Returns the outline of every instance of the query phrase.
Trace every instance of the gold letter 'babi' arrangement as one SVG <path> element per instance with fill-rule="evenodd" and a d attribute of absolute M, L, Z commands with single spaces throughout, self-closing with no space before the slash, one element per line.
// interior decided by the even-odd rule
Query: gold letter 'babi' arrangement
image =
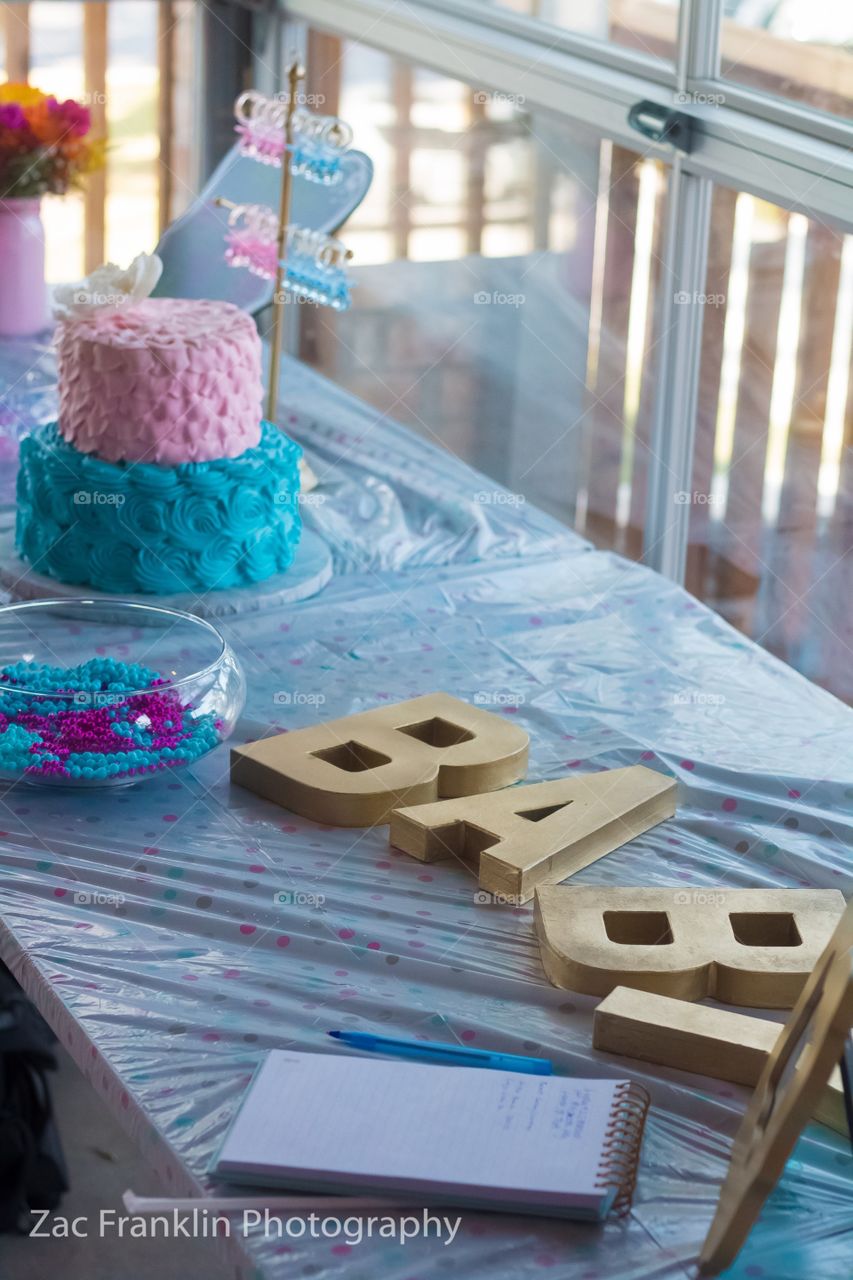
<path fill-rule="evenodd" d="M 535 897 L 535 927 L 545 972 L 553 985 L 604 997 L 595 1014 L 595 1048 L 757 1087 L 736 1142 L 719 1208 L 701 1256 L 702 1274 L 713 1275 L 734 1260 L 805 1123 L 814 1118 L 844 1132 L 843 1085 L 837 1070 L 853 1019 L 853 909 L 836 890 L 578 887 L 557 883 L 675 814 L 676 781 L 642 765 L 514 786 L 527 775 L 528 734 L 504 718 L 440 692 L 235 747 L 231 753 L 231 780 L 313 821 L 361 828 L 389 823 L 389 843 L 422 861 L 455 860 L 466 868 L 495 902 L 516 905 Z M 691 1003 L 711 996 L 726 1004 L 795 1011 L 781 1032 L 778 1023 Z"/>

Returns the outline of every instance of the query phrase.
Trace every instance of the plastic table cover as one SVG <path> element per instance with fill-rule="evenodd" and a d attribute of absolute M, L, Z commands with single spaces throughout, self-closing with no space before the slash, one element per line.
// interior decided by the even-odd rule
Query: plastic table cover
<path fill-rule="evenodd" d="M 638 1078 L 654 1097 L 631 1217 L 597 1226 L 466 1212 L 455 1242 L 234 1237 L 226 1242 L 239 1277 L 435 1280 L 446 1274 L 497 1280 L 555 1275 L 571 1280 L 657 1280 L 688 1275 L 709 1224 L 747 1092 L 734 1086 L 591 1051 L 593 1000 L 555 989 L 544 978 L 532 927 L 532 909 L 478 903 L 470 873 L 451 863 L 423 865 L 387 847 L 387 828 L 353 831 L 319 827 L 228 783 L 226 747 L 183 774 L 108 793 L 70 793 L 17 786 L 1 798 L 0 951 L 90 1080 L 177 1194 L 195 1194 L 254 1068 L 268 1048 L 326 1049 L 330 1027 L 370 1028 L 550 1056 L 564 1073 Z M 228 621 L 223 627 L 246 667 L 250 695 L 235 742 L 441 688 L 515 718 L 532 734 L 530 781 L 643 761 L 679 779 L 678 816 L 580 872 L 578 883 L 693 886 L 815 886 L 852 890 L 853 712 L 745 639 L 680 589 L 640 566 L 594 550 L 537 512 L 502 501 L 494 484 L 292 365 L 284 378 L 291 422 L 325 484 L 310 515 L 335 545 L 340 572 L 320 596 L 277 613 Z M 853 1162 L 847 1142 L 822 1126 L 810 1126 L 730 1275 L 771 1280 L 848 1280 L 853 1272 Z"/>

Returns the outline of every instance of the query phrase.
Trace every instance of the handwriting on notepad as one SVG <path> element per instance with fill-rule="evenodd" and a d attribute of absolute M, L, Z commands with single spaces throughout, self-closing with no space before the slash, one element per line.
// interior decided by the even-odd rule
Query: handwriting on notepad
<path fill-rule="evenodd" d="M 503 1083 L 497 1101 L 497 1112 L 501 1129 L 505 1132 L 509 1132 L 516 1128 L 523 1128 L 528 1132 L 534 1127 L 542 1096 L 542 1089 L 532 1082 L 529 1077 L 507 1078 Z"/>
<path fill-rule="evenodd" d="M 528 1078 L 506 1079 L 501 1089 L 497 1104 L 498 1125 L 506 1133 L 520 1128 L 527 1132 L 533 1131 L 541 1120 L 545 1122 L 554 1138 L 576 1140 L 582 1139 L 589 1118 L 591 1103 L 591 1092 L 574 1084 L 567 1085 L 551 1103 L 552 1113 L 548 1118 L 540 1114 L 546 1103 L 546 1091 L 541 1082 L 534 1084 Z"/>
<path fill-rule="evenodd" d="M 566 1089 L 561 1095 L 557 1103 L 551 1125 L 552 1131 L 556 1137 L 578 1139 L 583 1136 L 589 1116 L 591 1101 L 590 1091 L 586 1089 L 579 1089 L 575 1086 L 571 1089 Z"/>

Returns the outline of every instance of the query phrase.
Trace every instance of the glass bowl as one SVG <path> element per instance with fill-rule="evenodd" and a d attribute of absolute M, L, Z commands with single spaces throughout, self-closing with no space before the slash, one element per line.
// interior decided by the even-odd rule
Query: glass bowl
<path fill-rule="evenodd" d="M 0 607 L 0 779 L 76 787 L 124 785 L 192 764 L 230 736 L 245 703 L 245 680 L 237 659 L 219 631 L 206 620 L 176 610 L 147 605 L 80 598 L 43 600 Z"/>

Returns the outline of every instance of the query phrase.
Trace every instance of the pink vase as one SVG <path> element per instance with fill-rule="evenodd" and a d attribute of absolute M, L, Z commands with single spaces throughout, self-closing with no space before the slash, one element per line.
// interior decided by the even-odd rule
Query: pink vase
<path fill-rule="evenodd" d="M 30 336 L 44 330 L 50 324 L 45 276 L 45 240 L 38 199 L 0 199 L 0 337 Z"/>

